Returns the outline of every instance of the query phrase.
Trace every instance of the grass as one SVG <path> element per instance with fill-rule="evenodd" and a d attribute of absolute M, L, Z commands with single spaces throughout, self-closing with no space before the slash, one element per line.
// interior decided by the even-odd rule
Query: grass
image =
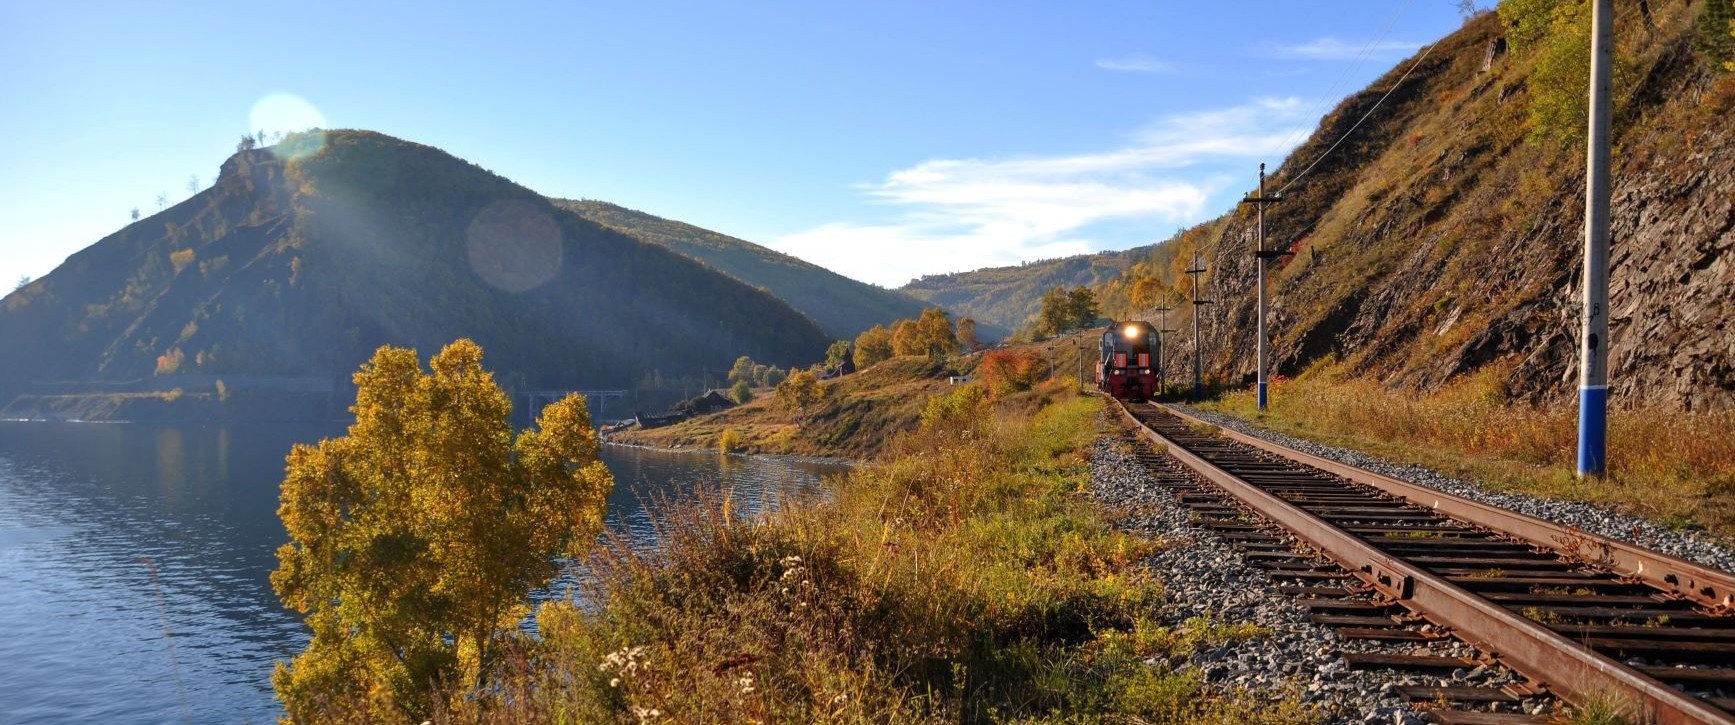
<path fill-rule="evenodd" d="M 546 604 L 539 613 L 539 638 L 527 638 L 487 690 L 456 697 L 435 722 L 546 723 L 1062 723 L 1316 722 L 1320 713 L 1246 693 L 1214 693 L 1193 677 L 1148 664 L 1218 643 L 1266 636 L 1259 628 L 1195 620 L 1171 628 L 1158 622 L 1161 588 L 1137 563 L 1159 544 L 1114 531 L 1084 493 L 1089 473 L 1082 449 L 1099 435 L 1101 403 L 1052 384 L 998 401 L 957 391 L 927 408 L 920 429 L 897 438 L 875 462 L 833 482 L 827 496 L 788 505 L 754 520 L 704 501 L 673 507 L 659 522 L 661 544 L 654 552 L 607 544 L 590 557 L 587 589 L 575 600 Z"/>
<path fill-rule="evenodd" d="M 1233 392 L 1200 407 L 1248 419 L 1278 432 L 1358 450 L 1400 462 L 1417 463 L 1491 488 L 1600 504 L 1673 528 L 1703 528 L 1725 539 L 1735 535 L 1735 435 L 1735 411 L 1693 413 L 1640 409 L 1612 410 L 1608 424 L 1608 476 L 1581 479 L 1576 476 L 1577 407 L 1573 406 L 1532 406 L 1507 402 L 1500 371 L 1492 366 L 1429 395 L 1390 390 L 1374 381 L 1349 378 L 1336 367 L 1322 364 L 1293 380 L 1278 382 L 1270 394 L 1267 412 L 1259 414 L 1252 392 Z"/>

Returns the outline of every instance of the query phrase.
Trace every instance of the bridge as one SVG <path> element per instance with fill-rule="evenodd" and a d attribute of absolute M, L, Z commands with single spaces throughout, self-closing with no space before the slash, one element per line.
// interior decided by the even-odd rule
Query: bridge
<path fill-rule="evenodd" d="M 625 400 L 632 391 L 623 390 L 549 390 L 519 391 L 514 395 L 525 400 L 523 410 L 527 412 L 530 420 L 534 420 L 546 406 L 575 393 L 585 397 L 590 412 L 594 421 L 610 399 Z"/>

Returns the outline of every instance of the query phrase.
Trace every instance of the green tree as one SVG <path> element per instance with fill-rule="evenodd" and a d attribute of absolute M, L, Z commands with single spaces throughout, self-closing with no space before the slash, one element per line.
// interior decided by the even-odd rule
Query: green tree
<path fill-rule="evenodd" d="M 751 382 L 753 381 L 754 363 L 752 359 L 748 356 L 743 355 L 736 360 L 728 374 L 728 381 L 734 382 L 745 380 Z"/>
<path fill-rule="evenodd" d="M 284 604 L 306 615 L 314 636 L 307 649 L 273 674 L 273 684 L 292 722 L 332 711 L 365 708 L 384 718 L 392 707 L 419 722 L 447 688 L 485 683 L 498 661 L 503 642 L 527 613 L 527 593 L 548 583 L 559 569 L 555 557 L 577 555 L 597 532 L 613 477 L 598 459 L 598 445 L 583 398 L 573 395 L 545 408 L 534 429 L 512 436 L 509 399 L 481 366 L 482 349 L 470 340 L 457 340 L 431 359 L 431 373 L 422 372 L 415 350 L 382 346 L 356 375 L 355 421 L 345 436 L 291 449 L 278 510 L 291 540 L 277 550 L 280 566 L 270 578 Z"/>
<path fill-rule="evenodd" d="M 786 370 L 772 365 L 766 372 L 762 381 L 762 385 L 774 388 L 786 379 L 788 374 Z"/>
<path fill-rule="evenodd" d="M 743 404 L 752 400 L 752 387 L 748 382 L 744 381 L 738 381 L 730 388 L 730 398 L 738 404 Z"/>
<path fill-rule="evenodd" d="M 850 357 L 851 353 L 851 345 L 849 341 L 845 340 L 836 340 L 828 347 L 825 365 L 828 369 L 835 368 L 843 364 L 844 361 Z"/>
<path fill-rule="evenodd" d="M 1694 40 L 1694 48 L 1704 54 L 1713 66 L 1729 71 L 1735 71 L 1735 3 L 1730 0 L 1708 0 L 1700 10 Z"/>
<path fill-rule="evenodd" d="M 1099 308 L 1094 293 L 1085 286 L 1081 285 L 1074 288 L 1067 296 L 1066 306 L 1068 323 L 1067 329 L 1079 329 L 1093 325 L 1100 315 Z"/>
<path fill-rule="evenodd" d="M 893 350 L 890 331 L 882 325 L 877 325 L 861 333 L 855 340 L 854 359 L 857 369 L 865 369 L 893 356 Z"/>
<path fill-rule="evenodd" d="M 1057 334 L 1066 329 L 1070 320 L 1070 297 L 1063 287 L 1055 287 L 1042 296 L 1035 329 L 1036 337 L 1045 337 Z"/>

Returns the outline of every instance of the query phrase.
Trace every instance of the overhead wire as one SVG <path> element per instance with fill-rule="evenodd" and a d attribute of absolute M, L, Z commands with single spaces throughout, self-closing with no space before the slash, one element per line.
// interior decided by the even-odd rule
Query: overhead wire
<path fill-rule="evenodd" d="M 1439 45 L 1440 41 L 1436 41 L 1427 46 L 1422 53 L 1385 93 L 1361 117 L 1324 152 L 1298 174 L 1290 178 L 1275 194 L 1279 195 L 1303 178 L 1354 133 L 1380 106 L 1427 58 L 1433 49 Z"/>
<path fill-rule="evenodd" d="M 1405 0 L 1388 18 L 1380 32 L 1370 41 L 1344 70 L 1330 88 L 1316 101 L 1282 140 L 1266 152 L 1265 156 L 1272 156 L 1295 141 L 1298 134 L 1302 133 L 1317 121 L 1326 104 L 1339 97 L 1338 93 L 1350 77 L 1385 39 L 1397 22 L 1412 4 L 1414 0 Z"/>

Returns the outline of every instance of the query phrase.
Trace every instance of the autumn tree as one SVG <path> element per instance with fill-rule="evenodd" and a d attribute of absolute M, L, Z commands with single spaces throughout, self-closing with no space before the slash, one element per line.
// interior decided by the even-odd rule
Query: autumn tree
<path fill-rule="evenodd" d="M 369 719 L 423 719 L 451 687 L 484 685 L 500 659 L 502 645 L 528 611 L 527 593 L 548 584 L 559 568 L 555 557 L 577 555 L 598 531 L 612 476 L 598 459 L 598 443 L 582 396 L 572 395 L 544 409 L 534 428 L 513 436 L 509 399 L 482 366 L 482 349 L 470 340 L 457 340 L 431 359 L 431 374 L 421 370 L 415 350 L 382 346 L 354 377 L 357 395 L 347 435 L 291 449 L 278 510 L 291 540 L 278 549 L 279 567 L 270 578 L 284 604 L 306 615 L 313 637 L 307 649 L 273 674 L 273 684 L 292 722 L 332 711 L 373 710 Z"/>
<path fill-rule="evenodd" d="M 752 400 L 752 387 L 745 379 L 734 383 L 730 390 L 729 398 L 738 404 L 743 404 Z"/>
<path fill-rule="evenodd" d="M 844 361 L 850 357 L 851 349 L 850 341 L 845 340 L 836 340 L 828 347 L 825 365 L 827 369 L 832 369 L 842 365 Z"/>
<path fill-rule="evenodd" d="M 917 337 L 916 342 L 918 353 L 937 359 L 958 351 L 958 342 L 950 318 L 944 310 L 938 307 L 931 307 L 924 310 L 915 325 Z"/>
<path fill-rule="evenodd" d="M 777 402 L 786 408 L 804 414 L 824 398 L 825 391 L 815 375 L 809 371 L 804 370 L 794 372 L 777 387 L 775 393 Z"/>
<path fill-rule="evenodd" d="M 915 320 L 905 319 L 896 321 L 891 329 L 891 343 L 893 353 L 898 356 L 917 355 L 923 353 L 920 329 Z"/>
<path fill-rule="evenodd" d="M 872 328 L 863 332 L 856 338 L 854 346 L 854 359 L 857 369 L 865 369 L 893 356 L 892 333 L 882 325 L 876 325 Z"/>

